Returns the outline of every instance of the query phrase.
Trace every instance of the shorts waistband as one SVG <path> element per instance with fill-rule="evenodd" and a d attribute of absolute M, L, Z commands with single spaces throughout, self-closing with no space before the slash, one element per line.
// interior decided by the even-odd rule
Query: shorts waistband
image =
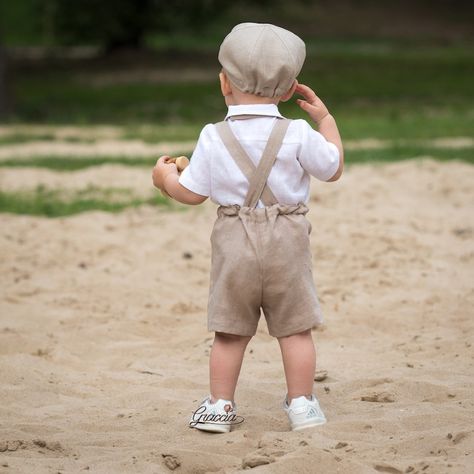
<path fill-rule="evenodd" d="M 253 208 L 245 206 L 241 206 L 236 204 L 225 206 L 220 205 L 217 209 L 217 213 L 218 217 L 227 216 L 240 216 L 244 215 L 258 221 L 262 221 L 268 219 L 268 217 L 276 215 L 283 215 L 298 214 L 305 215 L 310 209 L 303 203 L 289 205 L 277 203 L 273 205 L 260 208 Z"/>

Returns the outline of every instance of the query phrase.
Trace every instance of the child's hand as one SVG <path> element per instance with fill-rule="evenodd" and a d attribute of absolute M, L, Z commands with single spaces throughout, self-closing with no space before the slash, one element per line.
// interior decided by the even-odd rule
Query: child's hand
<path fill-rule="evenodd" d="M 324 118 L 330 114 L 327 108 L 321 100 L 315 93 L 312 89 L 307 86 L 302 84 L 298 84 L 296 88 L 295 92 L 303 96 L 305 100 L 297 99 L 297 103 L 304 111 L 308 113 L 313 120 L 318 123 Z"/>
<path fill-rule="evenodd" d="M 163 192 L 165 193 L 164 184 L 166 177 L 170 174 L 174 174 L 178 175 L 178 170 L 176 164 L 172 162 L 167 161 L 171 158 L 168 156 L 161 156 L 158 160 L 152 172 L 153 183 L 155 187 L 159 188 Z"/>

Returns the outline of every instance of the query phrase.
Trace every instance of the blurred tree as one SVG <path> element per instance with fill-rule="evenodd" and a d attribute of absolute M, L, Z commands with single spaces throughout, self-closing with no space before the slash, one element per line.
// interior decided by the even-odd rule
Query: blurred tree
<path fill-rule="evenodd" d="M 10 92 L 8 77 L 8 56 L 6 50 L 3 46 L 0 38 L 0 120 L 5 119 L 11 110 L 12 103 L 13 101 Z"/>
<path fill-rule="evenodd" d="M 144 35 L 152 25 L 153 14 L 152 10 L 153 0 L 83 0 L 79 2 L 74 0 L 48 0 L 49 3 L 54 2 L 56 7 L 51 9 L 57 42 L 66 45 L 82 44 L 87 43 L 99 44 L 109 51 L 123 47 L 136 48 L 141 46 Z"/>
<path fill-rule="evenodd" d="M 109 51 L 122 47 L 141 47 L 149 33 L 185 32 L 198 34 L 223 17 L 228 25 L 233 15 L 239 22 L 252 18 L 256 21 L 270 21 L 290 28 L 295 27 L 308 37 L 378 37 L 462 39 L 471 41 L 474 36 L 473 22 L 474 4 L 471 0 L 400 0 L 396 2 L 381 2 L 374 0 L 296 0 L 289 2 L 278 0 L 237 0 L 230 2 L 222 0 L 0 0 L 0 28 L 4 33 L 4 45 L 13 46 L 99 45 Z"/>
<path fill-rule="evenodd" d="M 5 1 L 0 1 L 0 29 L 2 32 L 2 39 L 5 45 L 13 44 L 19 46 L 32 45 L 37 44 L 42 34 L 42 26 L 40 17 L 38 13 L 41 0 L 27 0 Z"/>
<path fill-rule="evenodd" d="M 167 32 L 189 30 L 199 31 L 214 21 L 232 6 L 231 2 L 224 0 L 83 0 L 47 0 L 42 2 L 44 16 L 52 15 L 53 21 L 46 24 L 54 24 L 55 32 L 58 41 L 63 44 L 93 43 L 102 45 L 107 53 L 122 48 L 142 48 L 145 35 L 151 31 Z M 254 3 L 268 4 L 270 0 L 262 0 Z M 55 7 L 50 7 L 53 2 Z"/>
<path fill-rule="evenodd" d="M 6 83 L 6 54 L 3 48 L 0 43 L 0 119 L 6 118 L 7 112 L 7 93 L 6 88 L 7 90 Z"/>

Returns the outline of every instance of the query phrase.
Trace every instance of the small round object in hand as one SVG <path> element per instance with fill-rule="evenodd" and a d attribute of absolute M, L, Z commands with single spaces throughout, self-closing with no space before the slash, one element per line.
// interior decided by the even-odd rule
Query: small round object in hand
<path fill-rule="evenodd" d="M 189 165 L 189 159 L 185 156 L 180 156 L 178 157 L 170 157 L 166 159 L 166 163 L 175 163 L 179 174 Z M 163 189 L 162 188 L 161 192 L 163 196 L 168 197 L 172 197 Z"/>

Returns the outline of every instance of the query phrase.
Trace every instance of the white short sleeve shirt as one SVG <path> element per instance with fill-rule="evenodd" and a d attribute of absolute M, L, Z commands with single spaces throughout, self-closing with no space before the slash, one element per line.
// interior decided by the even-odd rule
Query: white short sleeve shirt
<path fill-rule="evenodd" d="M 310 175 L 325 182 L 335 174 L 339 166 L 339 152 L 336 146 L 328 141 L 304 120 L 293 120 L 290 124 L 275 162 L 268 178 L 267 183 L 280 204 L 288 204 L 307 203 L 309 199 L 310 185 Z M 221 205 L 243 204 L 247 193 L 249 183 L 222 142 L 214 125 L 209 123 L 202 130 L 188 166 L 182 173 L 179 179 L 180 184 L 195 193 L 209 197 L 215 203 Z M 229 120 L 230 127 L 252 161 L 257 167 L 277 116 L 282 117 L 275 104 L 256 104 L 230 106 L 225 120 L 235 115 L 255 115 L 255 118 L 240 120 Z M 263 207 L 263 203 L 259 201 L 256 207 Z"/>

